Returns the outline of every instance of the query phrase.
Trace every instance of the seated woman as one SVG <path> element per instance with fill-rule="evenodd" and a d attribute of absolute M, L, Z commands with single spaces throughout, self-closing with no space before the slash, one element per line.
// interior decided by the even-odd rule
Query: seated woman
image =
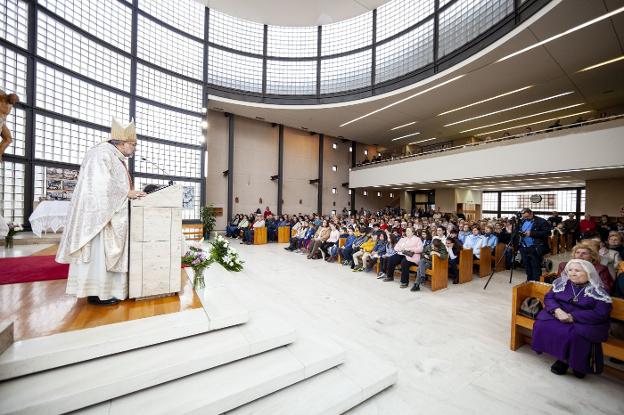
<path fill-rule="evenodd" d="M 332 222 L 329 223 L 330 233 L 329 238 L 325 242 L 321 244 L 320 249 L 325 260 L 327 261 L 332 257 L 329 253 L 329 249 L 338 243 L 340 236 L 340 232 L 336 226 L 336 224 Z"/>
<path fill-rule="evenodd" d="M 458 237 L 461 243 L 463 244 L 465 241 L 466 237 L 468 237 L 471 233 L 470 227 L 468 224 L 464 224 L 460 231 L 459 232 Z"/>
<path fill-rule="evenodd" d="M 401 281 L 400 288 L 407 288 L 409 280 L 409 267 L 418 264 L 420 258 L 420 254 L 423 250 L 423 243 L 419 237 L 414 234 L 413 228 L 408 227 L 405 232 L 405 236 L 398 241 L 394 248 L 396 252 L 393 256 L 388 259 L 386 272 L 386 277 L 384 281 L 389 282 L 394 280 L 394 271 L 396 266 L 400 264 L 401 266 Z"/>
<path fill-rule="evenodd" d="M 385 250 L 385 253 L 379 258 L 380 264 L 380 271 L 378 275 L 377 279 L 383 279 L 387 277 L 384 271 L 388 268 L 387 267 L 388 259 L 393 256 L 396 252 L 394 248 L 397 242 L 397 237 L 394 233 L 390 233 L 389 229 L 386 231 L 387 239 Z"/>
<path fill-rule="evenodd" d="M 235 238 L 238 236 L 238 226 L 241 220 L 241 214 L 237 214 L 226 228 L 226 237 Z"/>
<path fill-rule="evenodd" d="M 326 260 L 326 261 L 331 262 L 335 261 L 337 257 L 339 248 L 339 244 L 337 241 L 336 243 L 328 248 L 328 252 L 329 256 Z M 347 228 L 343 226 L 340 229 L 338 237 L 338 241 L 341 239 L 345 239 L 345 242 L 349 235 L 347 231 Z M 330 238 L 331 240 L 331 235 Z"/>
<path fill-rule="evenodd" d="M 613 281 L 606 266 L 600 264 L 600 258 L 598 253 L 595 249 L 595 244 L 589 241 L 585 241 L 573 247 L 572 252 L 572 259 L 581 259 L 592 263 L 602 282 L 603 286 L 609 294 L 613 288 Z M 545 278 L 545 282 L 551 282 L 555 276 L 557 277 L 561 276 L 567 263 L 562 261 L 558 266 L 558 270 L 556 274 L 550 274 Z"/>
<path fill-rule="evenodd" d="M 419 262 L 418 264 L 417 277 L 411 291 L 420 291 L 420 284 L 426 280 L 426 270 L 431 269 L 432 267 L 433 256 L 438 256 L 442 260 L 448 259 L 448 253 L 444 243 L 439 239 L 433 239 L 431 244 L 430 244 L 424 248 Z"/>
<path fill-rule="evenodd" d="M 599 250 L 600 258 L 600 263 L 608 268 L 611 277 L 615 280 L 616 276 L 617 276 L 616 269 L 618 265 L 622 260 L 622 252 L 624 251 L 622 248 L 622 237 L 617 231 L 611 231 L 608 236 L 607 243 Z"/>
<path fill-rule="evenodd" d="M 558 359 L 551 367 L 551 371 L 558 375 L 564 375 L 571 366 L 576 377 L 582 378 L 588 373 L 602 373 L 603 357 L 601 343 L 607 340 L 610 326 L 611 298 L 604 289 L 593 264 L 585 260 L 573 259 L 567 263 L 561 276 L 554 281 L 552 288 L 546 295 L 544 301 L 545 308 L 538 314 L 533 330 L 532 349 L 539 353 L 547 353 Z"/>
<path fill-rule="evenodd" d="M 321 225 L 317 231 L 313 239 L 307 258 L 310 259 L 319 259 L 321 254 L 319 252 L 321 245 L 326 242 L 329 238 L 331 231 L 327 220 L 323 220 Z"/>
<path fill-rule="evenodd" d="M 493 254 L 495 250 L 498 243 L 498 237 L 494 231 L 494 230 L 493 226 L 488 224 L 484 228 L 485 231 L 483 236 L 484 240 L 484 245 L 482 246 L 487 246 L 491 248 Z"/>
<path fill-rule="evenodd" d="M 476 259 L 480 259 L 480 253 L 481 247 L 485 246 L 485 240 L 481 234 L 478 227 L 474 226 L 470 235 L 466 237 L 463 243 L 463 249 L 470 249 L 473 251 L 473 255 Z"/>
<path fill-rule="evenodd" d="M 306 222 L 301 221 L 294 225 L 298 225 L 295 236 L 291 236 L 289 246 L 283 249 L 291 251 L 295 251 L 299 249 L 299 243 L 305 238 L 305 234 L 308 226 Z"/>
<path fill-rule="evenodd" d="M 424 229 L 419 232 L 420 238 L 423 244 L 423 248 L 431 243 L 432 239 L 432 236 L 429 230 L 428 229 Z"/>

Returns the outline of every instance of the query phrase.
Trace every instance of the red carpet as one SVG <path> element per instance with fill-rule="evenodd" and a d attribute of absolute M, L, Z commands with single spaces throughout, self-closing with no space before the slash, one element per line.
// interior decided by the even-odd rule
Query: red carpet
<path fill-rule="evenodd" d="M 29 282 L 66 279 L 68 275 L 69 265 L 56 263 L 54 254 L 49 256 L 30 256 L 10 258 L 0 258 L 0 285 Z"/>

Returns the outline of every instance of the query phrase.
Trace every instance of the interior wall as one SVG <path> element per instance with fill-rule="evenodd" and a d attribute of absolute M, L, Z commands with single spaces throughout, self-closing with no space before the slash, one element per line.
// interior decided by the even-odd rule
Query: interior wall
<path fill-rule="evenodd" d="M 387 207 L 400 207 L 401 203 L 401 198 L 400 191 L 394 191 L 390 192 L 386 191 L 380 191 L 374 188 L 368 188 L 366 189 L 353 189 L 356 193 L 356 210 L 359 212 L 362 208 L 373 213 Z M 377 196 L 377 192 L 381 192 L 381 196 Z M 364 196 L 364 191 L 366 191 L 368 195 Z M 389 197 L 392 192 L 393 198 Z"/>
<path fill-rule="evenodd" d="M 223 175 L 223 171 L 228 170 L 228 120 L 223 113 L 213 111 L 209 111 L 208 116 L 208 128 L 206 134 L 208 159 L 206 176 L 206 199 L 207 205 L 213 204 L 216 207 L 223 208 L 223 215 L 216 218 L 215 230 L 224 230 L 226 225 L 227 217 L 227 177 Z"/>
<path fill-rule="evenodd" d="M 461 188 L 457 188 L 454 190 L 455 194 L 455 203 L 465 203 L 478 204 L 482 204 L 482 191 L 478 191 L 469 189 Z M 458 209 L 455 205 L 451 211 L 454 212 Z"/>
<path fill-rule="evenodd" d="M 310 133 L 290 128 L 284 128 L 284 158 L 283 203 L 282 212 L 286 214 L 305 213 L 312 213 L 317 211 L 317 194 L 318 188 L 317 184 L 309 184 L 310 180 L 318 178 L 319 135 L 310 135 Z"/>
<path fill-rule="evenodd" d="M 452 212 L 456 212 L 456 194 L 455 189 L 449 188 L 442 188 L 440 189 L 435 189 L 435 205 L 442 213 Z"/>
<path fill-rule="evenodd" d="M 255 211 L 259 208 L 262 212 L 268 205 L 272 212 L 277 213 L 277 200 L 278 180 L 272 181 L 271 176 L 278 174 L 279 147 L 279 136 L 278 127 L 273 127 L 271 124 L 236 116 L 234 126 L 234 159 L 233 214 L 243 213 L 248 214 Z"/>
<path fill-rule="evenodd" d="M 350 196 L 348 193 L 348 187 L 343 187 L 342 183 L 347 183 L 349 176 L 349 169 L 351 165 L 351 153 L 349 150 L 351 143 L 332 137 L 325 137 L 324 141 L 323 164 L 323 214 L 330 214 L 333 209 L 339 214 L 345 208 L 350 210 Z M 332 166 L 337 166 L 337 171 L 333 171 Z M 331 193 L 334 188 L 336 189 L 336 194 Z M 332 148 L 335 144 L 336 149 Z"/>
<path fill-rule="evenodd" d="M 616 217 L 620 218 L 624 217 L 624 193 L 617 191 L 622 189 L 623 178 L 616 178 L 612 179 L 586 180 L 586 212 L 592 216 L 598 216 L 605 214 L 611 217 Z"/>

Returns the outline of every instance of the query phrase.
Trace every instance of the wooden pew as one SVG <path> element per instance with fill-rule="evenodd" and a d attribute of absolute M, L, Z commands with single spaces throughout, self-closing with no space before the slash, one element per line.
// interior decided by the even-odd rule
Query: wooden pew
<path fill-rule="evenodd" d="M 545 296 L 551 288 L 550 284 L 539 282 L 530 281 L 519 284 L 513 287 L 512 306 L 511 333 L 510 346 L 511 350 L 515 351 L 524 344 L 530 344 L 531 338 L 531 334 L 535 320 L 519 314 L 521 305 L 524 300 L 529 297 L 534 297 L 539 299 L 543 303 Z M 624 340 L 615 338 L 610 336 L 606 342 L 602 343 L 603 351 L 605 356 L 612 357 L 617 359 L 624 360 Z M 611 318 L 617 320 L 624 321 L 624 299 L 616 298 L 612 298 L 612 307 Z M 605 365 L 605 371 L 618 377 L 624 378 L 624 374 L 620 371 L 616 370 Z"/>
<path fill-rule="evenodd" d="M 187 241 L 192 240 L 201 240 L 203 237 L 203 224 L 182 224 L 182 232 L 184 236 Z"/>
<path fill-rule="evenodd" d="M 253 239 L 254 239 L 253 243 L 254 245 L 267 244 L 267 228 L 265 227 L 261 227 L 259 228 L 254 228 L 253 232 L 254 236 Z"/>
<path fill-rule="evenodd" d="M 448 286 L 448 259 L 442 260 L 437 256 L 433 256 L 432 261 L 432 268 L 425 271 L 427 275 L 431 277 L 431 281 L 424 282 L 431 285 L 432 292 L 447 288 Z M 418 268 L 418 265 L 413 265 L 409 267 L 410 274 L 409 281 L 415 281 Z M 394 273 L 400 272 L 400 268 L 396 268 Z"/>
<path fill-rule="evenodd" d="M 280 226 L 282 227 L 278 227 L 278 243 L 288 243 L 290 242 L 291 230 L 290 226 Z"/>
<path fill-rule="evenodd" d="M 558 246 L 558 241 L 556 237 L 554 236 L 550 236 L 549 239 L 550 252 L 552 255 L 556 255 L 559 253 Z"/>
<path fill-rule="evenodd" d="M 504 256 L 506 245 L 507 244 L 501 243 L 496 244 L 495 253 L 493 260 L 493 265 L 495 269 L 496 272 L 500 272 L 505 270 L 506 266 Z"/>
<path fill-rule="evenodd" d="M 338 247 L 339 249 L 343 247 L 345 245 L 346 241 L 347 238 L 339 238 L 338 243 Z M 342 258 L 339 252 L 340 251 L 336 251 L 338 252 L 337 256 L 337 260 L 340 265 L 342 265 Z"/>
<path fill-rule="evenodd" d="M 473 264 L 479 266 L 479 276 L 482 278 L 489 276 L 492 270 L 492 253 L 490 247 L 481 247 L 480 252 L 480 258 L 474 260 Z"/>
<path fill-rule="evenodd" d="M 462 249 L 459 255 L 458 269 L 459 277 L 459 284 L 470 282 L 473 280 L 473 253 L 471 249 Z"/>

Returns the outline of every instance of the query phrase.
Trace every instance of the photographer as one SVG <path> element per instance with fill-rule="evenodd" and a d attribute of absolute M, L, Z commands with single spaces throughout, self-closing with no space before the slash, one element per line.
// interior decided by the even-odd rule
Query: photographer
<path fill-rule="evenodd" d="M 545 219 L 535 216 L 530 208 L 526 208 L 521 211 L 522 217 L 522 221 L 520 227 L 520 232 L 522 237 L 520 249 L 527 276 L 527 281 L 538 281 L 541 273 L 541 267 L 544 254 L 549 253 L 549 248 L 548 239 L 551 233 L 551 226 Z"/>

